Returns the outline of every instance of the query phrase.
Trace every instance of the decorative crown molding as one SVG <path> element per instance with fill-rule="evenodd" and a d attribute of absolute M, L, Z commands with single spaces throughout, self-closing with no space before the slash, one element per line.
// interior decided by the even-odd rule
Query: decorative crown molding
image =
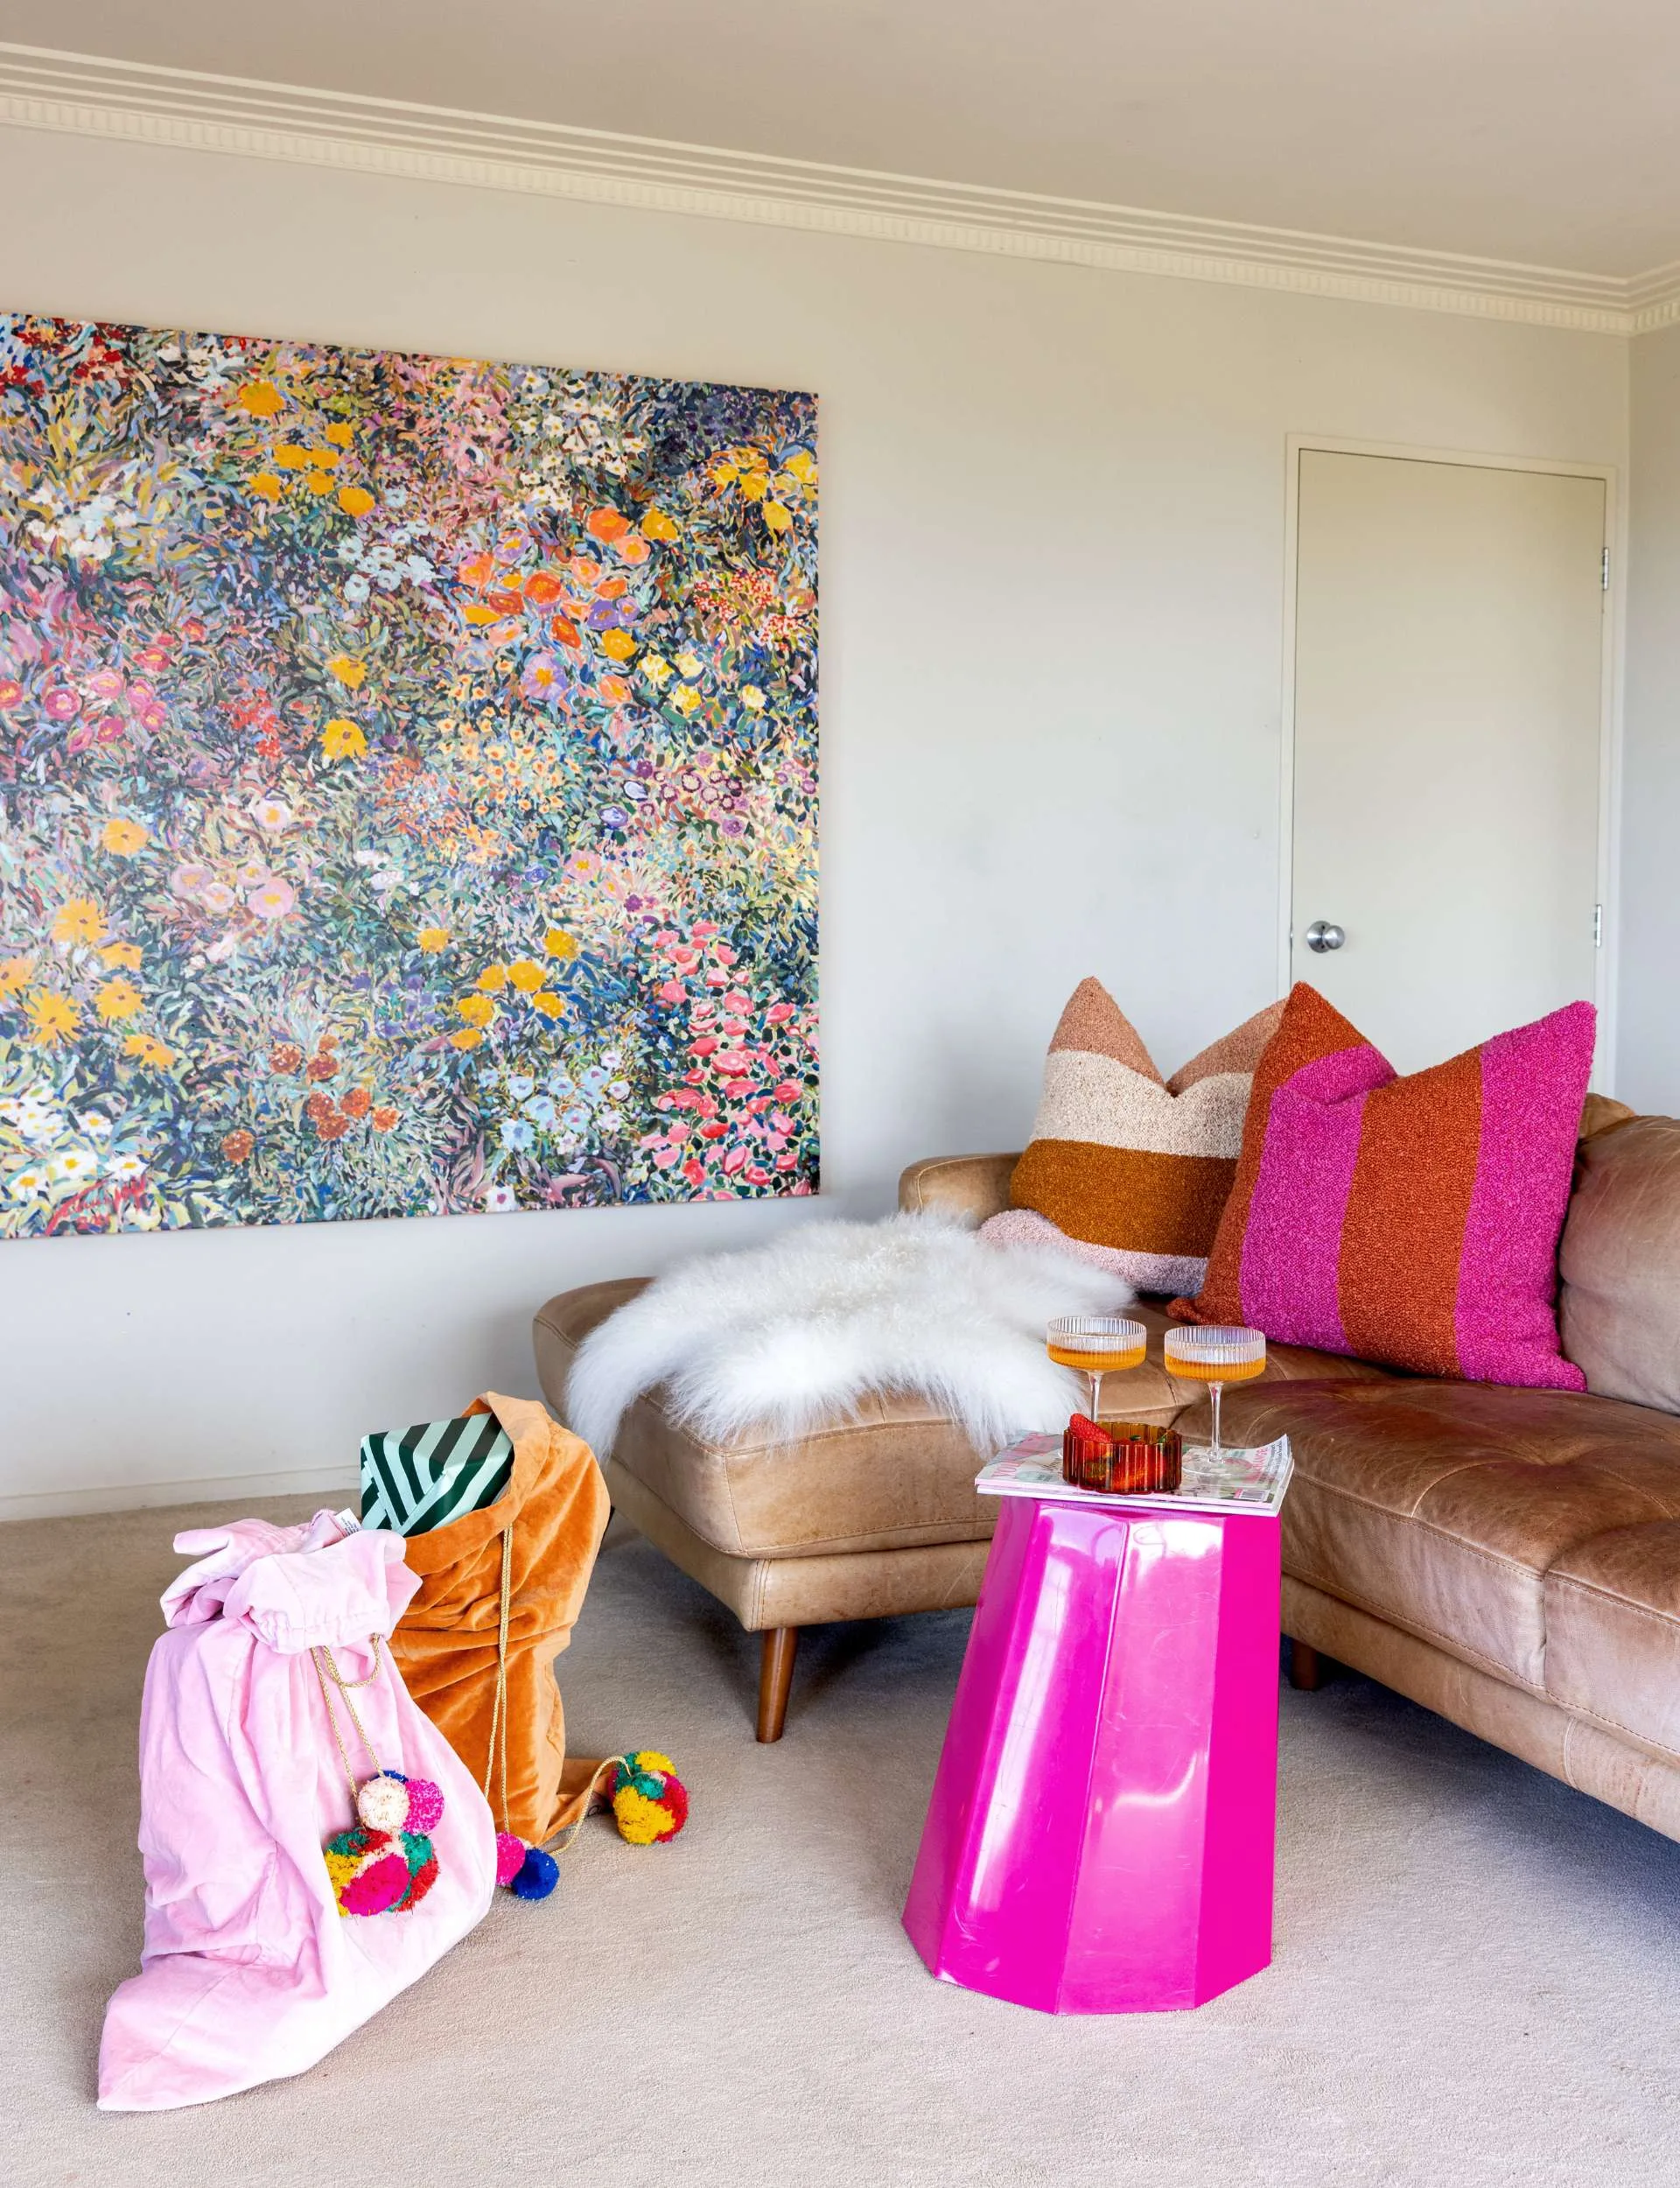
<path fill-rule="evenodd" d="M 1680 262 L 1675 262 L 1633 277 L 1628 284 L 1631 333 L 1636 335 L 1656 331 L 1680 321 Z"/>
<path fill-rule="evenodd" d="M 1680 263 L 1628 279 L 761 155 L 0 42 L 0 121 L 14 126 L 888 241 L 1445 312 L 1624 337 L 1680 320 Z"/>

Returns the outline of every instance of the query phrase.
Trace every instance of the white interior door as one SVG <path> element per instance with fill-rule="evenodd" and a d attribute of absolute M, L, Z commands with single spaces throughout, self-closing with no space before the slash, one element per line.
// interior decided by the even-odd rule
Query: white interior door
<path fill-rule="evenodd" d="M 1292 978 L 1310 980 L 1404 1072 L 1445 1059 L 1494 1033 L 1595 992 L 1606 493 L 1602 478 L 1305 448 L 1298 452 L 1290 957 Z M 1343 933 L 1340 947 L 1315 950 L 1309 941 L 1318 922 Z"/>

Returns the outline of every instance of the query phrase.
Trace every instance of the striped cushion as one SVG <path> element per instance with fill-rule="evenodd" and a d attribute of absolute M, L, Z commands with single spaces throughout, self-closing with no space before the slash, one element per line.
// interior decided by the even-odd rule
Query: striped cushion
<path fill-rule="evenodd" d="M 1252 1325 L 1276 1341 L 1346 1354 L 1419 1373 L 1541 1388 L 1583 1390 L 1581 1371 L 1560 1355 L 1555 1310 L 1557 1253 L 1594 1046 L 1595 1011 L 1581 1001 L 1420 1073 L 1402 1077 L 1316 990 L 1298 983 L 1256 1070 L 1236 1175 L 1199 1297 L 1173 1305 L 1188 1320 Z"/>
<path fill-rule="evenodd" d="M 1060 1238 L 1079 1245 L 1140 1290 L 1168 1294 L 1198 1286 L 1235 1172 L 1254 1066 L 1278 1021 L 1282 1005 L 1272 1005 L 1196 1056 L 1165 1083 L 1139 1036 L 1100 982 L 1088 978 L 1071 998 L 1053 1036 L 1032 1139 L 1011 1178 L 1012 1215 L 994 1218 L 987 1234 L 1002 1238 Z"/>
<path fill-rule="evenodd" d="M 391 1531 L 407 1537 L 427 1532 L 463 1514 L 486 1507 L 500 1498 L 511 1478 L 514 1457 L 513 1442 L 492 1413 L 488 1413 L 368 1434 L 362 1441 L 360 1456 L 363 1527 Z"/>

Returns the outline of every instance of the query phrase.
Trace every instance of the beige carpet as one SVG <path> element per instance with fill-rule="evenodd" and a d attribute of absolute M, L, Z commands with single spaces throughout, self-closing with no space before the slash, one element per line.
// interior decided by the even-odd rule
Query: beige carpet
<path fill-rule="evenodd" d="M 672 1848 L 637 1851 L 592 1822 L 546 1906 L 500 1902 L 480 1930 L 434 1973 L 309 2075 L 190 2113 L 105 2117 L 92 2107 L 93 2067 L 104 1996 L 136 1965 L 141 1904 L 132 1754 L 137 1698 L 174 1531 L 226 1506 L 0 1527 L 0 1835 L 6 1918 L 0 1952 L 0 2177 L 11 2188 L 80 2182 L 101 2188 L 280 2188 L 330 2181 L 354 2188 L 920 2188 L 927 2184 L 1090 2188 L 1457 2188 L 1671 2183 L 1680 2169 L 1680 1848 L 1360 1680 L 1285 1700 L 1278 1939 L 1271 1969 L 1192 2016 L 1058 2022 L 933 1983 L 898 1923 L 967 1623 L 956 1614 L 808 1636 L 784 1743 L 760 1750 L 750 1727 L 756 1643 L 634 1536 L 608 1544 L 563 1680 L 577 1746 L 597 1752 L 634 1740 L 673 1751 L 694 1795 L 690 1830 Z"/>

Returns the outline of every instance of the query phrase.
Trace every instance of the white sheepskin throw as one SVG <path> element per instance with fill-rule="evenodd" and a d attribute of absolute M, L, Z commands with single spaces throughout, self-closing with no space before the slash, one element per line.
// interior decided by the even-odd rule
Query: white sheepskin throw
<path fill-rule="evenodd" d="M 586 1336 L 570 1377 L 566 1409 L 570 1427 L 601 1455 L 610 1450 L 623 1414 L 640 1393 L 663 1385 L 668 1412 L 714 1444 L 754 1431 L 782 1441 L 851 1417 L 866 1392 L 920 1394 L 963 1427 L 979 1451 L 988 1455 L 1026 1430 L 1058 1427 L 1080 1402 L 1082 1380 L 1047 1359 L 1045 1325 L 1056 1315 L 1116 1312 L 1135 1295 L 1124 1282 L 1051 1249 L 991 1245 L 954 1220 L 924 1214 L 899 1214 L 881 1223 L 832 1222 L 809 1224 L 766 1246 L 695 1260 L 659 1279 Z"/>

